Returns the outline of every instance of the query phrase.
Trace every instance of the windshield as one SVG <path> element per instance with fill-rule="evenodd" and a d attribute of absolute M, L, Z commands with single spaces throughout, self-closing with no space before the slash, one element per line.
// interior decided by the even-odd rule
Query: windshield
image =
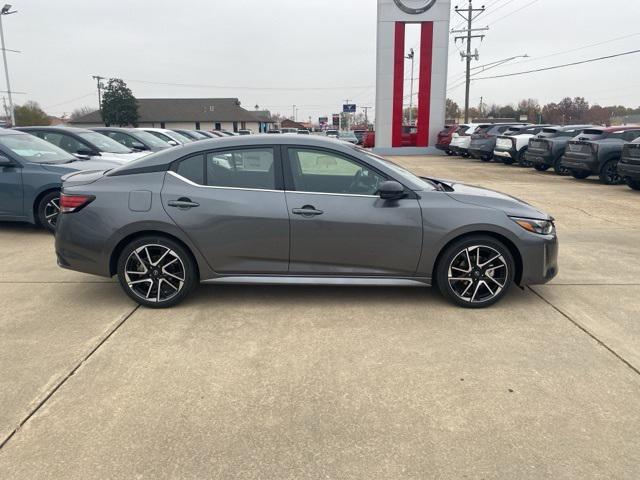
<path fill-rule="evenodd" d="M 360 152 L 364 154 L 371 159 L 384 163 L 386 167 L 390 169 L 399 176 L 412 182 L 420 185 L 424 185 L 425 189 L 434 190 L 434 184 L 419 177 L 393 162 L 383 157 L 379 156 L 359 147 L 354 147 Z"/>
<path fill-rule="evenodd" d="M 135 136 L 148 146 L 162 148 L 166 148 L 170 146 L 168 143 L 157 137 L 145 131 L 141 130 L 136 130 L 134 134 Z"/>
<path fill-rule="evenodd" d="M 101 152 L 123 154 L 131 153 L 131 150 L 107 136 L 96 132 L 83 132 L 78 134 L 82 138 L 93 145 Z"/>
<path fill-rule="evenodd" d="M 0 136 L 0 144 L 25 161 L 42 164 L 50 164 L 69 163 L 77 159 L 65 151 L 46 141 L 34 136 L 26 134 L 10 134 Z"/>

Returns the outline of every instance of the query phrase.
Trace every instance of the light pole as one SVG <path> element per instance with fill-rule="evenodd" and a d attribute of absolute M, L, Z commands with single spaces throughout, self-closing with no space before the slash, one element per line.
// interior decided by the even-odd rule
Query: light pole
<path fill-rule="evenodd" d="M 413 99 L 414 77 L 414 60 L 415 54 L 413 48 L 411 48 L 409 54 L 404 57 L 411 60 L 411 67 L 410 90 L 409 114 L 409 125 L 412 125 L 412 111 Z"/>
<path fill-rule="evenodd" d="M 2 21 L 2 17 L 10 14 L 17 13 L 17 11 L 11 11 L 11 4 L 5 4 L 0 11 L 0 36 L 3 58 L 6 79 L 6 83 L 9 102 L 11 121 L 12 128 L 15 126 L 15 114 L 13 105 L 11 88 L 6 55 L 6 51 L 4 37 Z"/>

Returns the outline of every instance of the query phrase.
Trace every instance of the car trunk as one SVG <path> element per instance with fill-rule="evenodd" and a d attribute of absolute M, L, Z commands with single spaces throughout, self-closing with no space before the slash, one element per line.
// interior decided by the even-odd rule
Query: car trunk
<path fill-rule="evenodd" d="M 93 183 L 103 177 L 109 170 L 92 170 L 88 171 L 82 171 L 70 173 L 62 177 L 63 186 L 76 186 L 87 185 Z"/>

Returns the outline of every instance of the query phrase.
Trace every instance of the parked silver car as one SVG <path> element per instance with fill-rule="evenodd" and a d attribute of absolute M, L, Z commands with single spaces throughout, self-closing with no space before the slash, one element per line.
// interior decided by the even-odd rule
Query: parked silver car
<path fill-rule="evenodd" d="M 418 177 L 401 167 L 350 144 L 312 136 L 264 135 L 205 140 L 154 154 L 133 163 L 107 171 L 82 172 L 64 177 L 56 239 L 57 262 L 64 268 L 110 277 L 116 274 L 125 292 L 136 301 L 150 307 L 167 307 L 182 301 L 197 283 L 235 283 L 438 286 L 446 298 L 461 306 L 475 308 L 488 306 L 499 300 L 514 282 L 521 285 L 545 283 L 556 275 L 558 243 L 552 217 L 505 194 L 450 181 Z"/>

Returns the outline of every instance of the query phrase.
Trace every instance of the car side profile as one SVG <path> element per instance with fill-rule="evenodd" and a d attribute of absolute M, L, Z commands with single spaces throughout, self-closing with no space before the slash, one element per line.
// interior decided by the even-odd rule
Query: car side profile
<path fill-rule="evenodd" d="M 474 308 L 489 306 L 501 299 L 512 284 L 527 285 L 547 282 L 557 274 L 558 242 L 552 217 L 510 196 L 463 184 L 419 177 L 386 160 L 350 144 L 312 136 L 265 135 L 208 140 L 161 152 L 109 171 L 66 175 L 60 203 L 62 212 L 56 230 L 56 249 L 59 266 L 105 277 L 117 276 L 124 291 L 134 300 L 149 307 L 168 307 L 182 301 L 197 283 L 223 283 L 438 286 L 445 297 L 460 306 Z"/>
<path fill-rule="evenodd" d="M 0 129 L 0 221 L 25 222 L 40 226 L 50 231 L 54 231 L 59 212 L 59 199 L 62 182 L 61 177 L 66 174 L 77 171 L 94 169 L 103 170 L 120 166 L 123 161 L 107 160 L 81 160 L 65 151 L 33 135 L 15 130 Z"/>
<path fill-rule="evenodd" d="M 494 153 L 494 158 L 501 159 L 505 164 L 510 165 L 516 163 L 522 167 L 530 167 L 533 165 L 526 160 L 525 156 L 529 144 L 529 140 L 539 134 L 543 129 L 550 125 L 536 125 L 532 126 L 524 126 L 520 128 L 513 128 L 510 134 L 497 137 Z"/>
<path fill-rule="evenodd" d="M 149 133 L 135 128 L 107 127 L 97 127 L 90 129 L 96 132 L 104 135 L 114 140 L 128 148 L 134 151 L 156 152 L 171 147 L 168 143 Z"/>
<path fill-rule="evenodd" d="M 562 167 L 566 168 L 575 179 L 584 179 L 592 175 L 598 175 L 601 182 L 610 185 L 615 185 L 623 183 L 623 178 L 618 174 L 617 169 L 624 145 L 640 137 L 640 127 L 632 127 L 611 127 L 603 129 L 594 129 L 586 130 L 577 138 L 569 141 L 564 155 L 561 160 Z"/>

